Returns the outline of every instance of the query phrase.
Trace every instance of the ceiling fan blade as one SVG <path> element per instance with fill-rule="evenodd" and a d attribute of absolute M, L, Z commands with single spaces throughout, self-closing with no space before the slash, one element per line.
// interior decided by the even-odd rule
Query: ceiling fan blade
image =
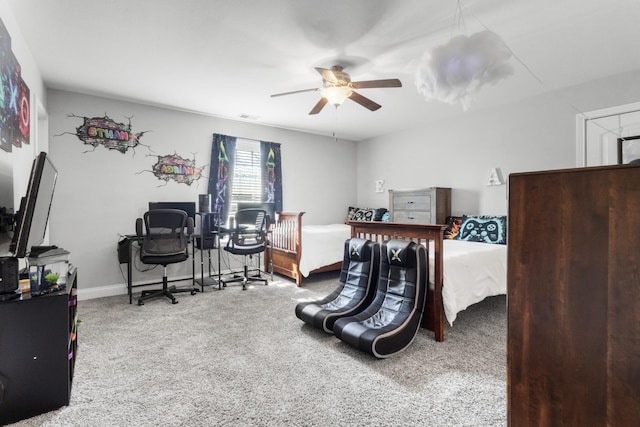
<path fill-rule="evenodd" d="M 354 82 L 351 83 L 351 86 L 356 89 L 371 88 L 377 88 L 398 87 L 402 87 L 402 82 L 398 79 L 385 79 L 381 80 L 374 80 Z"/>
<path fill-rule="evenodd" d="M 327 98 L 322 97 L 309 113 L 309 115 L 311 115 L 318 114 L 328 102 Z"/>
<path fill-rule="evenodd" d="M 361 95 L 354 91 L 353 90 L 351 94 L 348 98 L 352 100 L 368 109 L 372 111 L 374 111 L 378 110 L 382 106 L 367 98 Z"/>
<path fill-rule="evenodd" d="M 315 91 L 319 90 L 319 88 L 313 88 L 309 89 L 306 89 L 294 91 L 287 92 L 274 94 L 270 95 L 270 97 L 277 97 L 281 96 L 294 94 L 306 92 Z"/>
<path fill-rule="evenodd" d="M 330 69 L 323 68 L 319 67 L 315 67 L 316 71 L 321 74 L 323 80 L 329 83 L 334 84 L 338 84 L 338 80 L 332 70 Z"/>

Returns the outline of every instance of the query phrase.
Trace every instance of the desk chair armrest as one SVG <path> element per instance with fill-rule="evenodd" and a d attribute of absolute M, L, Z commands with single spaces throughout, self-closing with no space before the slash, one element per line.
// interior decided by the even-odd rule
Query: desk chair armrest
<path fill-rule="evenodd" d="M 194 222 L 193 218 L 189 217 L 187 219 L 187 234 L 190 239 L 193 234 L 194 234 Z"/>
<path fill-rule="evenodd" d="M 136 234 L 139 243 L 141 242 L 144 236 L 143 233 L 143 219 L 141 218 L 137 218 L 136 221 Z"/>

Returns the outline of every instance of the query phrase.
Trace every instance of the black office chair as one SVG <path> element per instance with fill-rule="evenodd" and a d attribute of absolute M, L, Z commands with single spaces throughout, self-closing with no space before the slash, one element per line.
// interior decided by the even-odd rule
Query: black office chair
<path fill-rule="evenodd" d="M 264 282 L 267 286 L 268 280 L 261 277 L 259 269 L 257 275 L 249 275 L 249 268 L 248 261 L 256 254 L 262 253 L 266 250 L 267 232 L 267 214 L 265 210 L 252 208 L 238 211 L 235 216 L 235 224 L 224 250 L 235 255 L 244 255 L 244 262 L 243 275 L 228 279 L 222 279 L 223 286 L 231 282 L 242 282 L 242 289 L 246 290 L 247 283 L 255 281 Z"/>
<path fill-rule="evenodd" d="M 168 288 L 167 264 L 183 262 L 189 258 L 188 247 L 189 238 L 193 232 L 193 219 L 187 216 L 185 211 L 173 209 L 155 209 L 144 213 L 144 223 L 145 231 L 143 235 L 143 218 L 136 219 L 136 232 L 140 246 L 140 260 L 145 264 L 155 264 L 164 266 L 163 274 L 162 289 L 154 290 L 144 290 L 138 301 L 138 305 L 143 305 L 146 300 L 160 296 L 165 296 L 171 300 L 173 305 L 178 302 L 172 293 L 189 292 L 193 295 L 197 292 L 197 288 L 185 289 L 178 289 L 174 287 Z"/>

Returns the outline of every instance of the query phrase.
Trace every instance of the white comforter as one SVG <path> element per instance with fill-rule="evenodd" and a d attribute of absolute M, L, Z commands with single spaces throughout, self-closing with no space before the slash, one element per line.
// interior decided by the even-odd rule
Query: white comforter
<path fill-rule="evenodd" d="M 459 312 L 489 296 L 506 294 L 506 277 L 507 249 L 506 245 L 450 240 L 443 240 L 444 280 L 442 294 L 444 310 L 447 321 L 452 326 Z M 302 230 L 302 252 L 299 269 L 306 278 L 312 270 L 342 261 L 344 254 L 344 241 L 350 238 L 350 226 L 343 224 L 333 224 L 329 225 L 305 225 Z M 433 241 L 430 245 L 429 278 L 433 284 Z"/>
<path fill-rule="evenodd" d="M 505 294 L 507 290 L 506 283 L 507 249 L 506 245 L 471 242 L 455 240 L 443 240 L 443 247 L 443 287 L 442 294 L 445 316 L 450 325 L 453 325 L 458 313 L 471 305 L 479 302 L 489 296 Z M 430 242 L 430 282 L 433 283 L 433 242 Z"/>
<path fill-rule="evenodd" d="M 329 225 L 307 225 L 303 226 L 301 236 L 302 252 L 299 266 L 299 270 L 305 278 L 312 270 L 342 261 L 344 256 L 344 242 L 351 237 L 351 226 L 344 224 L 331 224 Z"/>

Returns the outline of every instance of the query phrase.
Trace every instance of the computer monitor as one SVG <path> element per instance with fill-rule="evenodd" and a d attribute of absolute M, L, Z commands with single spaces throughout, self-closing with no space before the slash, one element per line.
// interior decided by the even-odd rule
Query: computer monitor
<path fill-rule="evenodd" d="M 275 203 L 271 202 L 237 202 L 237 211 L 244 209 L 252 209 L 250 208 L 258 209 L 262 209 L 266 211 L 268 217 L 267 224 L 270 225 L 275 223 Z"/>
<path fill-rule="evenodd" d="M 23 258 L 28 255 L 32 247 L 40 245 L 44 242 L 57 176 L 57 171 L 45 152 L 41 152 L 33 162 L 26 195 L 22 198 L 20 208 L 17 215 L 16 229 L 9 249 L 16 258 Z"/>

